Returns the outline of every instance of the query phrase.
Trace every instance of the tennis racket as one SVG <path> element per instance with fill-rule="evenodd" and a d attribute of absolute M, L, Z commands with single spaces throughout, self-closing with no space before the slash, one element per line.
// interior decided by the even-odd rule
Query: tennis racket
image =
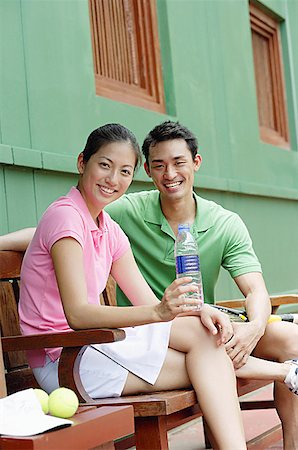
<path fill-rule="evenodd" d="M 235 309 L 213 304 L 211 306 L 229 315 L 231 321 L 238 322 L 245 322 L 249 321 L 246 311 L 242 309 Z M 298 314 L 293 314 L 289 313 L 287 314 L 271 314 L 268 320 L 268 324 L 269 323 L 277 321 L 285 321 L 294 323 L 298 324 Z"/>

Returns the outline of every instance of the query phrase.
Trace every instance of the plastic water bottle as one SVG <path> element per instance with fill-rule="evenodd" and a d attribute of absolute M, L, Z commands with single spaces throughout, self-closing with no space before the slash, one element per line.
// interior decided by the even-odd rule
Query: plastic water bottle
<path fill-rule="evenodd" d="M 189 292 L 186 294 L 188 298 L 194 298 L 199 301 L 199 305 L 195 305 L 198 310 L 202 307 L 204 300 L 199 256 L 196 241 L 191 233 L 189 224 L 178 224 L 178 233 L 175 244 L 176 275 L 179 278 L 187 276 L 192 277 L 192 281 L 188 284 L 196 284 L 198 288 L 198 292 Z"/>

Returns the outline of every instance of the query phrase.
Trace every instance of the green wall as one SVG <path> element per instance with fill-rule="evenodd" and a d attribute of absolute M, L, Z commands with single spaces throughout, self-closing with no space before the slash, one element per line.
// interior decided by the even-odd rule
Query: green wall
<path fill-rule="evenodd" d="M 291 149 L 287 151 L 261 142 L 259 135 L 252 52 L 247 0 L 157 0 L 163 71 L 166 96 L 167 115 L 157 113 L 101 97 L 95 95 L 88 6 L 87 0 L 0 0 L 0 62 L 1 66 L 0 89 L 0 233 L 34 225 L 48 204 L 75 182 L 76 158 L 90 131 L 100 124 L 113 121 L 121 122 L 133 130 L 141 142 L 148 130 L 166 118 L 177 119 L 188 126 L 197 134 L 204 163 L 196 179 L 196 190 L 206 197 L 219 202 L 224 206 L 238 212 L 247 224 L 253 238 L 255 249 L 262 262 L 270 293 L 298 292 L 297 260 L 298 248 L 298 154 L 297 150 L 298 98 L 298 0 L 267 0 L 262 2 L 282 18 L 282 34 L 291 140 Z M 239 296 L 231 281 L 223 273 L 217 291 L 218 297 L 225 298 Z M 144 172 L 140 169 L 130 190 L 148 189 L 153 188 Z"/>

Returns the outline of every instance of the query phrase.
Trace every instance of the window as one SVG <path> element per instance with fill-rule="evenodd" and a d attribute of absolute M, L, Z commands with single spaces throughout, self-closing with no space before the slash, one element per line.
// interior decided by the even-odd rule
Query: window
<path fill-rule="evenodd" d="M 252 36 L 252 42 L 257 95 L 259 122 L 261 139 L 268 143 L 285 148 L 289 148 L 289 137 L 287 113 L 286 100 L 283 73 L 282 53 L 280 35 L 280 22 L 272 15 L 267 14 L 264 10 L 251 3 L 250 6 L 250 20 Z"/>
<path fill-rule="evenodd" d="M 161 70 L 160 52 L 157 25 L 156 0 L 89 0 L 89 4 L 95 78 L 96 94 L 160 112 L 165 112 L 164 94 Z"/>

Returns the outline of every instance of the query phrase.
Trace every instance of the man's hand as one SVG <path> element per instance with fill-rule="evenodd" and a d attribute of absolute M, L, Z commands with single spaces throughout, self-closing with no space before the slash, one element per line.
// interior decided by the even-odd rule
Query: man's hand
<path fill-rule="evenodd" d="M 233 327 L 234 335 L 229 342 L 226 343 L 225 346 L 227 352 L 233 363 L 235 369 L 239 369 L 241 367 L 246 363 L 248 358 L 254 349 L 262 335 L 259 331 L 258 327 L 252 322 L 241 323 L 237 322 L 232 322 Z"/>

